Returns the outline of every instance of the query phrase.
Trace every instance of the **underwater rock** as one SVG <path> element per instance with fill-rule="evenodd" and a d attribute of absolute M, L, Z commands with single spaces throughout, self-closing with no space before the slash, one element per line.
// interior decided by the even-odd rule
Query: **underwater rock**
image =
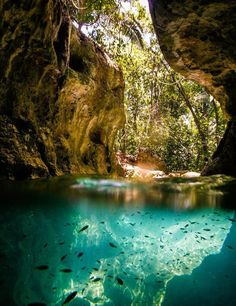
<path fill-rule="evenodd" d="M 35 209 L 31 227 L 27 229 L 34 232 L 31 240 L 22 240 L 17 248 L 18 252 L 18 262 L 20 269 L 15 276 L 17 281 L 13 289 L 17 305 L 25 305 L 29 296 L 31 300 L 46 300 L 48 305 L 63 305 L 73 300 L 76 306 L 81 298 L 83 306 L 92 303 L 102 305 L 109 303 L 129 305 L 133 304 L 152 305 L 160 305 L 164 297 L 167 284 L 175 275 L 191 275 L 192 271 L 201 264 L 204 258 L 211 254 L 219 253 L 226 237 L 230 230 L 232 223 L 229 219 L 233 217 L 233 213 L 219 210 L 206 209 L 187 212 L 180 214 L 166 210 L 156 210 L 143 208 L 130 210 L 124 209 L 113 210 L 90 206 L 86 202 L 75 207 L 69 212 L 67 208 L 56 215 L 50 220 L 48 214 L 44 215 Z M 71 268 L 61 268 L 60 256 L 61 248 L 56 242 L 58 236 L 66 235 L 68 243 L 68 263 Z M 46 257 L 49 261 L 52 273 L 46 271 L 40 272 L 31 268 L 34 261 L 42 262 Z M 13 220 L 10 224 L 27 230 L 26 222 L 28 215 Z M 77 235 L 84 223 L 89 224 L 91 231 L 83 235 Z M 63 215 L 72 225 L 66 231 L 60 224 Z M 42 249 L 45 239 L 45 226 L 48 233 L 48 244 L 54 246 L 50 249 Z M 77 254 L 78 249 L 84 250 L 83 257 L 78 261 Z M 105 220 L 105 225 L 100 225 L 101 217 Z M 228 251 L 233 251 L 231 245 L 227 245 Z M 6 250 L 11 253 L 11 248 Z"/>
<path fill-rule="evenodd" d="M 0 31 L 1 35 L 0 56 L 0 177 L 20 179 L 31 178 L 68 173 L 90 173 L 108 174 L 118 170 L 113 151 L 113 144 L 117 131 L 124 123 L 123 93 L 124 89 L 123 75 L 120 69 L 102 49 L 80 32 L 73 28 L 67 7 L 60 0 L 38 1 L 29 2 L 25 0 L 18 2 L 11 0 L 3 0 L 0 6 Z"/>
<path fill-rule="evenodd" d="M 186 0 L 182 1 L 174 0 L 167 1 L 163 0 L 149 0 L 150 9 L 155 29 L 157 34 L 161 49 L 167 61 L 174 70 L 182 74 L 186 77 L 204 86 L 215 99 L 221 103 L 222 108 L 231 120 L 222 141 L 213 157 L 213 161 L 204 169 L 203 175 L 216 174 L 228 174 L 236 176 L 236 171 L 235 162 L 236 158 L 235 141 L 236 133 L 234 128 L 236 115 L 236 54 L 235 50 L 236 46 L 236 2 L 232 0 L 228 1 L 218 1 Z"/>

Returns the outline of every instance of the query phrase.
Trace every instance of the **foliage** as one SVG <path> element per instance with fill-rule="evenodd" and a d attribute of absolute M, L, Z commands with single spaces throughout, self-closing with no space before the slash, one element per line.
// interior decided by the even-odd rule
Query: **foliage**
<path fill-rule="evenodd" d="M 183 169 L 198 170 L 202 168 L 215 149 L 223 133 L 225 126 L 225 122 L 219 106 L 209 94 L 200 86 L 183 78 L 172 70 L 165 61 L 160 50 L 147 10 L 142 6 L 138 0 L 128 1 L 91 0 L 87 1 L 86 14 L 79 14 L 80 23 L 89 23 L 83 30 L 107 50 L 123 69 L 126 83 L 125 100 L 125 105 L 127 120 L 125 128 L 120 132 L 117 141 L 117 149 L 130 154 L 136 154 L 140 147 L 148 148 L 157 154 L 166 162 L 170 171 Z"/>

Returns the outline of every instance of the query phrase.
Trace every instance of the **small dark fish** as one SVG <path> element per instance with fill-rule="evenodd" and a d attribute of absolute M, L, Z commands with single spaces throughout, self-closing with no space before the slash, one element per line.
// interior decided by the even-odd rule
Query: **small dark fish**
<path fill-rule="evenodd" d="M 45 243 L 43 247 L 46 248 L 48 245 L 48 243 Z"/>
<path fill-rule="evenodd" d="M 62 305 L 64 305 L 68 303 L 73 299 L 74 299 L 77 294 L 77 291 L 73 291 L 75 292 L 70 293 L 65 300 Z"/>
<path fill-rule="evenodd" d="M 68 256 L 66 255 L 65 255 L 61 257 L 61 261 L 62 261 Z"/>
<path fill-rule="evenodd" d="M 98 271 L 99 271 L 99 269 L 95 267 L 94 266 L 93 270 Z"/>
<path fill-rule="evenodd" d="M 42 270 L 47 270 L 49 268 L 48 265 L 41 265 L 34 268 L 37 268 L 35 269 Z"/>
<path fill-rule="evenodd" d="M 86 268 L 86 266 L 84 266 L 80 269 L 83 270 L 87 269 Z"/>
<path fill-rule="evenodd" d="M 201 240 L 207 240 L 205 237 L 201 236 L 200 235 Z"/>
<path fill-rule="evenodd" d="M 83 256 L 85 254 L 83 252 L 79 252 L 77 256 L 79 258 Z"/>
<path fill-rule="evenodd" d="M 28 306 L 48 306 L 44 303 L 36 302 L 32 303 L 29 303 Z"/>
<path fill-rule="evenodd" d="M 103 221 L 101 221 L 100 224 L 105 224 L 105 222 Z"/>
<path fill-rule="evenodd" d="M 113 276 L 111 275 L 107 275 L 107 278 L 113 278 Z"/>
<path fill-rule="evenodd" d="M 210 229 L 206 228 L 207 229 L 202 229 L 205 231 L 210 231 Z"/>
<path fill-rule="evenodd" d="M 110 242 L 109 245 L 113 248 L 117 248 L 117 246 Z"/>
<path fill-rule="evenodd" d="M 227 245 L 228 248 L 233 250 L 233 247 L 229 245 Z"/>
<path fill-rule="evenodd" d="M 63 269 L 60 269 L 61 272 L 67 273 L 71 273 L 73 271 L 71 269 L 67 268 Z"/>
<path fill-rule="evenodd" d="M 128 223 L 132 226 L 133 226 L 137 223 Z"/>
<path fill-rule="evenodd" d="M 91 281 L 93 282 L 97 282 L 101 280 L 101 278 L 99 277 L 96 278 Z"/>
<path fill-rule="evenodd" d="M 85 226 L 81 228 L 78 232 L 78 233 L 82 232 L 87 229 L 88 229 L 89 225 L 85 225 Z"/>
<path fill-rule="evenodd" d="M 64 245 L 66 243 L 64 242 L 59 242 L 59 245 Z"/>
<path fill-rule="evenodd" d="M 236 221 L 236 219 L 228 218 L 229 221 L 234 222 Z"/>
<path fill-rule="evenodd" d="M 158 281 L 157 282 L 157 283 L 161 283 L 164 282 L 160 280 Z"/>
<path fill-rule="evenodd" d="M 121 285 L 125 284 L 124 283 L 122 279 L 118 277 L 116 279 L 118 284 Z"/>

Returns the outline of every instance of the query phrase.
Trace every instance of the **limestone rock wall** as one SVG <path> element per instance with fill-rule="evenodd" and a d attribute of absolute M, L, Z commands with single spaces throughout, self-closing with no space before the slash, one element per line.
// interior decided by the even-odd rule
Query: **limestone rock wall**
<path fill-rule="evenodd" d="M 27 1 L 0 0 L 0 150 L 0 177 L 21 179 L 68 173 L 92 173 L 107 174 L 116 171 L 116 164 L 113 152 L 113 144 L 117 131 L 125 123 L 123 101 L 124 83 L 121 70 L 115 65 L 104 51 L 81 33 L 72 28 L 68 12 L 62 1 L 56 0 L 39 0 Z"/>
<path fill-rule="evenodd" d="M 171 0 L 167 1 L 163 0 L 149 0 L 150 9 L 154 25 L 162 51 L 168 63 L 176 70 L 188 78 L 197 82 L 205 87 L 221 104 L 223 109 L 228 116 L 230 121 L 227 131 L 219 148 L 213 157 L 213 162 L 209 164 L 203 172 L 205 174 L 224 173 L 236 175 L 236 165 L 235 144 L 229 136 L 235 133 L 235 128 L 233 128 L 236 117 L 236 0 L 230 0 L 226 1 L 218 0 Z M 227 132 L 231 129 L 230 133 Z"/>

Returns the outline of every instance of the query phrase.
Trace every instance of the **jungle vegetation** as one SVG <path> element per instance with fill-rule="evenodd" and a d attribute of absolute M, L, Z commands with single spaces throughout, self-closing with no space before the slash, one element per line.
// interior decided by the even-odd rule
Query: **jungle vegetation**
<path fill-rule="evenodd" d="M 124 129 L 118 135 L 116 149 L 127 154 L 135 155 L 142 147 L 149 150 L 164 160 L 170 171 L 183 170 L 187 169 L 196 171 L 202 169 L 214 151 L 225 130 L 225 120 L 219 105 L 217 101 L 207 93 L 205 89 L 193 82 L 186 79 L 172 70 L 164 59 L 155 34 L 147 6 L 147 0 L 104 0 L 74 1 L 67 0 L 74 20 L 78 27 L 107 51 L 123 70 L 125 81 L 125 100 L 126 122 Z"/>

